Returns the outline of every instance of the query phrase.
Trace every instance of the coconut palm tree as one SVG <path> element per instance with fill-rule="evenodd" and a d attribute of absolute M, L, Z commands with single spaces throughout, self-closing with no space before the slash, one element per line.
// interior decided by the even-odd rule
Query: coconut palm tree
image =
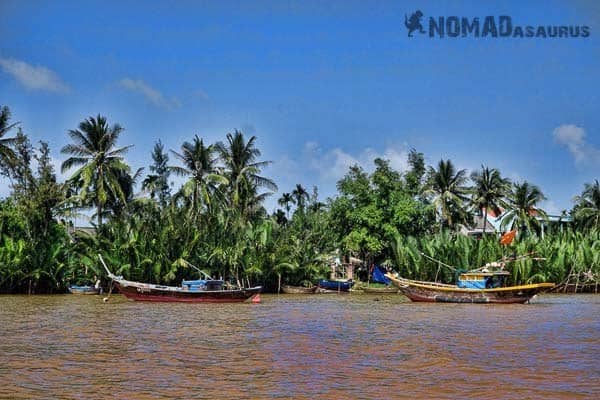
<path fill-rule="evenodd" d="M 227 133 L 227 143 L 218 142 L 215 146 L 225 167 L 225 174 L 229 181 L 229 186 L 230 206 L 240 208 L 242 215 L 246 215 L 249 211 L 256 208 L 268 193 L 258 194 L 258 188 L 265 188 L 271 191 L 277 191 L 277 186 L 273 180 L 263 177 L 259 175 L 263 167 L 269 165 L 271 161 L 256 161 L 261 154 L 260 150 L 255 147 L 256 136 L 252 136 L 247 142 L 242 132 L 235 130 L 233 134 Z"/>
<path fill-rule="evenodd" d="M 183 163 L 184 167 L 174 166 L 170 167 L 169 170 L 180 176 L 188 176 L 191 178 L 184 185 L 181 192 L 186 196 L 191 196 L 191 202 L 192 206 L 195 211 L 200 211 L 203 204 L 207 207 L 211 207 L 212 195 L 218 192 L 218 184 L 227 184 L 227 179 L 220 174 L 218 170 L 215 148 L 213 145 L 204 145 L 203 141 L 196 134 L 192 143 L 185 141 L 181 147 L 181 154 L 172 150 L 170 151 L 177 159 Z"/>
<path fill-rule="evenodd" d="M 492 210 L 496 215 L 500 215 L 502 211 L 501 207 L 505 207 L 506 203 L 503 200 L 507 193 L 510 187 L 510 182 L 507 178 L 502 178 L 499 171 L 494 168 L 491 169 L 482 165 L 481 171 L 476 171 L 471 174 L 471 179 L 474 184 L 472 191 L 472 198 L 471 200 L 478 210 L 484 209 L 484 214 L 483 235 L 486 231 L 488 210 Z"/>
<path fill-rule="evenodd" d="M 169 180 L 170 171 L 168 165 L 169 159 L 168 155 L 164 151 L 164 146 L 160 140 L 156 142 L 151 155 L 154 162 L 149 168 L 153 174 L 149 174 L 142 183 L 142 190 L 149 190 L 151 198 L 158 197 L 159 202 L 162 207 L 165 207 L 170 196 L 168 178 Z"/>
<path fill-rule="evenodd" d="M 80 190 L 79 197 L 82 201 L 95 206 L 97 211 L 98 226 L 101 226 L 104 206 L 109 201 L 109 197 L 118 198 L 122 203 L 126 203 L 126 196 L 119 182 L 122 178 L 124 173 L 129 173 L 129 167 L 124 161 L 123 156 L 131 146 L 116 148 L 116 143 L 123 129 L 119 124 L 109 125 L 105 117 L 99 115 L 95 118 L 90 117 L 79 124 L 78 129 L 67 131 L 74 143 L 66 145 L 61 149 L 61 153 L 72 155 L 62 163 L 61 168 L 63 173 L 76 166 L 81 166 L 72 176 L 69 181 Z"/>
<path fill-rule="evenodd" d="M 462 169 L 457 171 L 451 160 L 442 160 L 439 161 L 437 170 L 429 166 L 427 184 L 424 194 L 432 199 L 434 205 L 440 214 L 442 227 L 446 224 L 451 228 L 456 223 L 467 220 L 468 216 L 462 205 L 468 200 L 467 195 L 467 189 L 464 185 L 467 183 L 466 170 Z"/>
<path fill-rule="evenodd" d="M 547 218 L 545 211 L 539 208 L 537 204 L 546 199 L 546 198 L 538 186 L 526 182 L 520 183 L 513 183 L 511 190 L 507 197 L 507 202 L 508 210 L 503 217 L 501 225 L 510 229 L 520 229 L 521 232 L 530 231 L 541 227 L 540 218 Z"/>
<path fill-rule="evenodd" d="M 574 210 L 576 218 L 582 221 L 584 226 L 600 228 L 600 184 L 598 180 L 595 180 L 593 184 L 587 183 L 584 185 L 584 189 L 581 195 L 575 197 L 576 206 Z"/>
<path fill-rule="evenodd" d="M 304 187 L 300 184 L 296 184 L 296 188 L 293 190 L 292 195 L 295 202 L 300 210 L 304 210 L 306 203 L 309 199 L 309 194 Z"/>
<path fill-rule="evenodd" d="M 285 207 L 287 219 L 289 220 L 289 213 L 291 206 L 289 204 L 293 202 L 293 198 L 291 193 L 283 193 L 280 199 L 278 199 L 278 204 Z"/>
<path fill-rule="evenodd" d="M 134 197 L 134 189 L 144 168 L 139 168 L 133 175 L 128 167 L 127 169 L 121 170 L 117 172 L 117 182 L 123 194 L 123 197 L 110 196 L 105 206 L 105 214 L 109 215 L 111 214 L 118 218 L 124 216 L 128 205 L 132 204 Z"/>
<path fill-rule="evenodd" d="M 16 143 L 16 138 L 4 137 L 10 130 L 18 125 L 18 122 L 10 124 L 11 111 L 8 107 L 5 106 L 0 108 L 0 171 L 6 173 L 14 168 L 17 158 L 16 154 L 12 148 Z"/>

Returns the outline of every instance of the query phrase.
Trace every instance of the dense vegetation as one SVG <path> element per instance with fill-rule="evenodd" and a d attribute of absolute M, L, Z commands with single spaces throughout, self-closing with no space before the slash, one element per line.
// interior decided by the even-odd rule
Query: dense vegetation
<path fill-rule="evenodd" d="M 300 285 L 327 276 L 332 258 L 350 256 L 362 259 L 367 267 L 373 263 L 386 264 L 409 278 L 452 281 L 457 271 L 431 259 L 461 268 L 474 267 L 515 254 L 535 254 L 509 264 L 515 282 L 554 281 L 598 282 L 600 278 L 600 189 L 598 181 L 585 185 L 569 214 L 574 222 L 560 225 L 542 235 L 541 225 L 547 215 L 538 207 L 544 196 L 539 187 L 527 182 L 509 182 L 498 170 L 484 166 L 469 177 L 465 170 L 457 170 L 450 160 L 441 160 L 435 167 L 425 165 L 424 155 L 413 149 L 408 156 L 409 170 L 396 172 L 385 159 L 374 159 L 375 170 L 371 174 L 354 165 L 337 184 L 337 197 L 320 200 L 316 187 L 309 191 L 299 184 L 278 196 L 279 209 L 270 216 L 262 206 L 266 197 L 276 195 L 277 184 L 261 173 L 269 161 L 262 160 L 256 137 L 248 137 L 238 130 L 226 135 L 224 141 L 210 144 L 196 136 L 167 152 L 160 141 L 155 144 L 146 176 L 143 170 L 133 171 L 123 158 L 130 146 L 119 147 L 123 128 L 101 116 L 85 118 L 77 128 L 67 132 L 72 142 L 60 150 L 68 157 L 60 167 L 71 176 L 66 182 L 58 182 L 51 162 L 49 145 L 43 141 L 34 147 L 20 125 L 12 122 L 9 108 L 0 108 L 0 173 L 10 184 L 10 196 L 0 200 L 0 293 L 63 293 L 69 283 L 84 283 L 105 275 L 96 258 L 99 253 L 119 273 L 128 279 L 176 285 L 182 278 L 195 276 L 187 262 L 200 266 L 209 273 L 241 284 L 263 284 L 267 290 L 276 290 L 280 283 Z M 484 234 L 480 240 L 457 233 L 460 227 L 472 225 L 475 215 L 507 210 L 503 225 L 520 233 L 510 246 L 500 245 L 498 236 Z M 83 211 L 92 215 L 90 232 L 75 230 L 71 223 L 72 217 Z M 184 177 L 185 183 L 178 188 L 169 183 L 173 174 Z"/>

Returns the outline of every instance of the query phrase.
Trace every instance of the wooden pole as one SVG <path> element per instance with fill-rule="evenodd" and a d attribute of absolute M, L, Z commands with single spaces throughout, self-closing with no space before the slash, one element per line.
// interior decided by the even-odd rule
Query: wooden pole
<path fill-rule="evenodd" d="M 280 294 L 281 286 L 281 275 L 282 274 L 278 273 L 278 292 L 277 290 L 278 295 Z"/>

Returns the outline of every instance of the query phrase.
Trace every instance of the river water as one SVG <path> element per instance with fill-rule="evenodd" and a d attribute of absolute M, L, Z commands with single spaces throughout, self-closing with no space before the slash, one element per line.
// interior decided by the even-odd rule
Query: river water
<path fill-rule="evenodd" d="M 70 399 L 93 398 L 148 399 L 254 399 L 399 399 L 403 398 L 556 399 L 600 398 L 600 295 L 542 295 L 525 305 L 426 304 L 409 302 L 402 295 L 263 295 L 261 304 L 180 304 L 132 302 L 118 295 L 103 304 L 101 296 L 56 295 L 52 296 L 0 296 L 0 399 Z"/>

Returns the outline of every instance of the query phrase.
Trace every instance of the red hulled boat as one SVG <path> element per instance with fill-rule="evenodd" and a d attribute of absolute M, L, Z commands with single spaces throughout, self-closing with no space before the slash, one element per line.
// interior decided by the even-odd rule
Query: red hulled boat
<path fill-rule="evenodd" d="M 115 283 L 123 295 L 130 299 L 138 301 L 163 302 L 204 303 L 226 303 L 243 302 L 261 292 L 262 287 L 258 286 L 251 288 L 241 288 L 229 289 L 224 287 L 224 280 L 206 279 L 183 281 L 181 286 L 168 286 L 144 283 L 126 280 L 121 276 L 114 275 L 108 268 L 100 256 L 100 259 L 109 276 Z"/>

